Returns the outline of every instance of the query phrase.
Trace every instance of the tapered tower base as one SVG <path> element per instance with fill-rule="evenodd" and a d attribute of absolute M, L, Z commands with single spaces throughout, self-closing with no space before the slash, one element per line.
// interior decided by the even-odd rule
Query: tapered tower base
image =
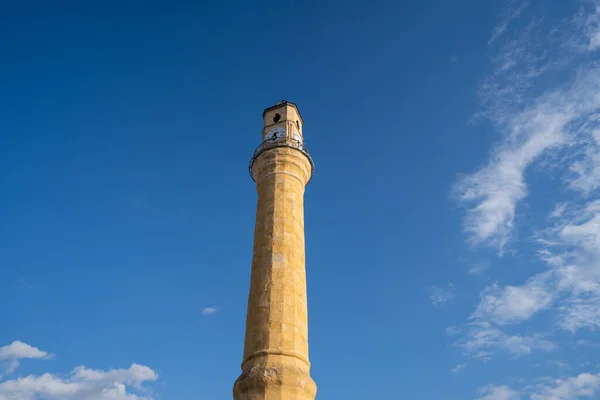
<path fill-rule="evenodd" d="M 242 374 L 237 380 L 234 385 L 233 396 L 235 400 L 315 400 L 317 388 L 315 383 L 310 376 L 306 366 L 294 366 L 277 356 L 269 356 Z"/>

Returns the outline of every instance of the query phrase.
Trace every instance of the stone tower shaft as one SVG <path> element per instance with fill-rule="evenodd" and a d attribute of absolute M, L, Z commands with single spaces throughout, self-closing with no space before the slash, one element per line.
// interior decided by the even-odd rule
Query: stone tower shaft
<path fill-rule="evenodd" d="M 251 176 L 255 180 L 258 195 L 250 288 L 247 313 L 242 373 L 235 383 L 233 392 L 234 400 L 315 400 L 316 386 L 310 375 L 310 366 L 308 352 L 308 329 L 305 260 L 304 213 L 304 190 L 312 175 L 313 163 L 304 146 L 301 134 L 302 120 L 296 106 L 285 101 L 265 110 L 264 117 L 263 141 L 253 156 L 250 167 Z"/>

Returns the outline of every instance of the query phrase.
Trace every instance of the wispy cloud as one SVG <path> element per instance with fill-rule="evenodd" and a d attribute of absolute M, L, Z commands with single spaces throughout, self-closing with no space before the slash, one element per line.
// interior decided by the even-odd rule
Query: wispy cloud
<path fill-rule="evenodd" d="M 559 360 L 554 360 L 550 362 L 551 364 L 556 366 L 557 367 L 561 370 L 567 370 L 571 369 L 571 365 L 570 367 L 569 363 Z"/>
<path fill-rule="evenodd" d="M 515 1 L 511 1 L 508 7 L 505 11 L 500 24 L 493 30 L 492 35 L 488 41 L 488 45 L 492 44 L 502 35 L 506 32 L 506 30 L 511 22 L 516 19 L 520 16 L 522 12 L 529 4 L 528 2 L 524 2 L 518 6 Z"/>
<path fill-rule="evenodd" d="M 430 288 L 430 299 L 433 305 L 440 305 L 445 303 L 451 300 L 455 297 L 456 291 L 454 285 L 450 282 L 445 289 L 435 285 Z"/>
<path fill-rule="evenodd" d="M 471 248 L 486 247 L 494 249 L 501 256 L 512 247 L 533 253 L 529 273 L 512 282 L 496 282 L 483 289 L 475 309 L 465 324 L 449 328 L 456 344 L 472 357 L 487 360 L 500 351 L 512 356 L 522 356 L 535 351 L 552 352 L 560 342 L 543 331 L 555 334 L 561 330 L 574 335 L 583 330 L 594 331 L 600 329 L 600 167 L 600 62 L 597 58 L 600 47 L 600 0 L 582 0 L 576 13 L 558 21 L 548 17 L 518 22 L 524 29 L 508 32 L 508 25 L 521 16 L 526 3 L 514 3 L 492 34 L 490 41 L 492 72 L 481 84 L 478 91 L 480 105 L 473 121 L 487 118 L 501 135 L 486 160 L 474 172 L 458 177 L 454 187 L 456 197 L 465 208 L 463 228 Z M 600 397 L 600 375 L 590 372 L 570 377 L 540 378 L 534 383 L 515 388 L 504 385 L 489 385 L 478 391 L 480 400 L 565 400 Z M 518 208 L 532 195 L 531 177 L 539 173 L 552 174 L 554 187 L 544 186 L 544 193 L 537 193 L 552 210 L 536 210 L 532 215 L 548 215 L 547 219 L 529 218 L 525 223 Z M 525 242 L 515 242 L 517 228 L 526 228 L 535 233 Z M 563 372 L 571 368 L 563 360 L 553 362 Z M 554 206 L 552 200 L 553 189 L 557 194 Z M 590 342 L 575 342 L 584 347 Z"/>
<path fill-rule="evenodd" d="M 471 266 L 468 270 L 468 273 L 472 275 L 480 275 L 484 272 L 489 268 L 489 263 L 485 263 L 481 262 L 483 263 L 476 263 L 472 265 Z"/>
<path fill-rule="evenodd" d="M 33 285 L 28 282 L 23 278 L 19 278 L 19 280 L 20 284 L 28 289 L 33 289 Z"/>
<path fill-rule="evenodd" d="M 458 373 L 461 372 L 467 367 L 467 363 L 461 363 L 463 364 L 458 364 L 453 368 L 450 370 L 454 373 Z"/>
<path fill-rule="evenodd" d="M 217 308 L 213 307 L 202 308 L 202 314 L 205 315 L 213 315 L 217 313 L 218 312 Z"/>
<path fill-rule="evenodd" d="M 479 303 L 471 317 L 471 321 L 464 337 L 459 340 L 472 356 L 483 350 L 486 358 L 489 354 L 488 348 L 506 347 L 513 353 L 526 353 L 535 348 L 546 350 L 552 349 L 545 339 L 520 337 L 516 339 L 509 339 L 500 331 L 499 327 L 529 320 L 534 315 L 543 310 L 550 312 L 558 327 L 573 333 L 580 329 L 597 330 L 600 326 L 600 247 L 596 244 L 600 242 L 600 201 L 595 201 L 585 206 L 563 212 L 562 220 L 541 234 L 541 243 L 545 251 L 537 253 L 550 269 L 530 277 L 523 285 L 501 287 L 496 283 L 484 289 L 481 294 Z M 509 343 L 517 346 L 510 350 Z"/>
<path fill-rule="evenodd" d="M 593 201 L 581 206 L 570 206 L 556 223 L 541 234 L 539 243 L 543 247 L 542 260 L 547 263 L 553 280 L 548 283 L 548 290 L 552 290 L 556 298 L 561 297 L 558 306 L 558 323 L 561 328 L 574 332 L 582 328 L 594 330 L 600 327 L 600 248 L 598 244 L 600 240 L 600 201 Z"/>
<path fill-rule="evenodd" d="M 572 122 L 600 106 L 600 98 L 597 94 L 600 89 L 600 69 L 593 68 L 579 73 L 573 86 L 564 91 L 551 92 L 542 96 L 530 107 L 512 118 L 509 122 L 509 133 L 507 139 L 496 148 L 488 164 L 474 174 L 462 177 L 456 185 L 460 200 L 469 205 L 464 227 L 473 245 L 485 244 L 495 247 L 502 253 L 513 232 L 516 206 L 528 193 L 524 177 L 525 170 L 545 152 L 566 145 L 568 137 L 578 134 L 569 130 Z"/>
<path fill-rule="evenodd" d="M 548 352 L 556 349 L 556 345 L 552 342 L 546 339 L 541 335 L 528 335 L 508 334 L 504 332 L 498 327 L 488 322 L 478 320 L 474 320 L 466 325 L 461 333 L 461 335 L 453 344 L 464 349 L 465 354 L 485 361 L 490 360 L 495 353 L 502 352 L 517 357 L 530 354 L 534 350 L 539 350 Z"/>
<path fill-rule="evenodd" d="M 446 328 L 446 334 L 449 336 L 455 336 L 461 333 L 462 331 L 462 329 L 456 326 L 451 326 Z"/>
<path fill-rule="evenodd" d="M 595 141 L 589 127 L 600 105 L 600 66 L 594 62 L 585 63 L 580 60 L 589 51 L 598 47 L 564 46 L 577 35 L 586 37 L 589 45 L 599 30 L 591 21 L 597 21 L 600 10 L 588 7 L 586 15 L 579 15 L 558 28 L 547 27 L 540 21 L 533 21 L 518 35 L 504 44 L 496 56 L 492 57 L 493 73 L 480 85 L 479 94 L 481 107 L 475 117 L 491 119 L 505 138 L 496 145 L 487 163 L 474 173 L 460 177 L 455 186 L 455 192 L 458 199 L 468 207 L 463 226 L 471 244 L 491 246 L 498 249 L 501 254 L 511 238 L 515 225 L 516 206 L 529 195 L 524 174 L 532 164 L 548 153 Z M 580 179 L 570 184 L 590 190 L 596 186 L 593 176 L 600 161 L 593 158 L 600 152 L 588 151 L 585 160 L 574 163 L 571 168 L 573 172 Z M 574 74 L 552 89 L 540 92 L 536 81 L 552 72 L 563 71 L 575 64 L 579 65 Z M 572 33 L 570 37 L 551 35 L 555 31 Z"/>
<path fill-rule="evenodd" d="M 549 215 L 549 218 L 559 218 L 564 215 L 564 213 L 567 207 L 567 204 L 565 203 L 558 203 L 553 210 Z"/>
<path fill-rule="evenodd" d="M 580 339 L 575 342 L 575 343 L 577 346 L 590 347 L 600 347 L 600 343 L 599 343 L 584 339 Z"/>

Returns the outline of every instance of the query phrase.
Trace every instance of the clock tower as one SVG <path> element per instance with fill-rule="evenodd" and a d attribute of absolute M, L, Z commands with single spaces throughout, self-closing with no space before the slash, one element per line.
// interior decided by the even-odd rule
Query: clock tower
<path fill-rule="evenodd" d="M 283 101 L 263 111 L 262 142 L 255 151 L 250 161 L 249 172 L 256 185 L 258 193 L 250 287 L 248 302 L 242 371 L 233 388 L 233 400 L 315 400 L 316 386 L 310 375 L 310 366 L 308 354 L 308 329 L 305 262 L 304 205 L 303 201 L 305 186 L 311 179 L 314 167 L 313 162 L 304 144 L 302 131 L 303 121 L 296 104 Z"/>

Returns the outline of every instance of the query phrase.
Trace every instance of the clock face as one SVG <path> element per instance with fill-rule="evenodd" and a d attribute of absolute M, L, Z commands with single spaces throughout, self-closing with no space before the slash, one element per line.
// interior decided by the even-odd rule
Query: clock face
<path fill-rule="evenodd" d="M 301 142 L 301 138 L 299 134 L 297 133 L 299 132 L 294 131 L 293 135 L 293 139 L 297 141 L 297 142 Z"/>
<path fill-rule="evenodd" d="M 270 130 L 265 134 L 264 141 L 269 142 L 274 142 L 283 140 L 286 136 L 286 131 L 284 127 L 277 127 Z"/>

